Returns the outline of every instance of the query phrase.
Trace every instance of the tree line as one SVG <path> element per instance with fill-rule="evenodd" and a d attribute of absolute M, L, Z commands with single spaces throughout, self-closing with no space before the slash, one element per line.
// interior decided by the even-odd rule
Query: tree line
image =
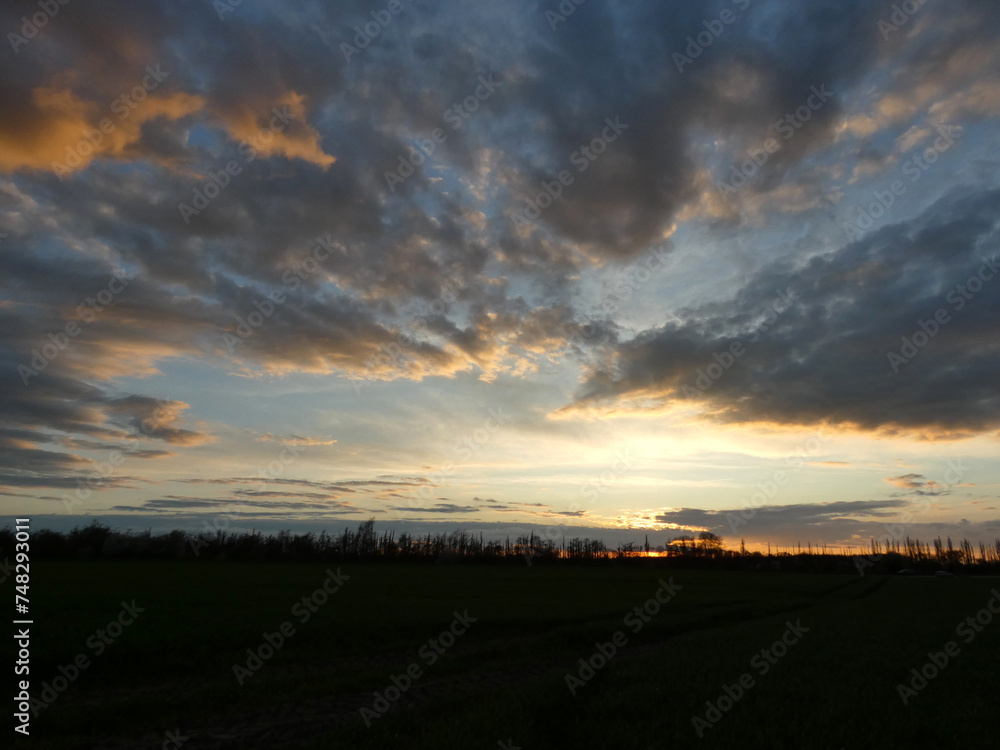
<path fill-rule="evenodd" d="M 421 535 L 376 530 L 374 518 L 339 533 L 245 532 L 216 531 L 196 534 L 177 530 L 164 533 L 117 531 L 96 521 L 65 533 L 49 530 L 33 531 L 30 542 L 32 557 L 58 559 L 140 559 L 336 561 L 455 562 L 513 562 L 532 565 L 568 561 L 601 562 L 658 558 L 679 566 L 795 570 L 813 570 L 819 572 L 895 572 L 908 568 L 920 573 L 943 569 L 985 573 L 1000 571 L 1000 538 L 990 545 L 936 538 L 930 545 L 909 537 L 899 540 L 871 540 L 867 547 L 856 552 L 831 551 L 810 545 L 789 550 L 747 551 L 743 539 L 738 550 L 725 549 L 721 537 L 706 531 L 697 537 L 682 535 L 663 546 L 651 548 L 647 537 L 644 543 L 627 542 L 610 549 L 601 539 L 579 538 L 557 541 L 530 532 L 500 541 L 462 531 Z M 9 556 L 15 549 L 14 529 L 0 529 L 0 557 Z"/>

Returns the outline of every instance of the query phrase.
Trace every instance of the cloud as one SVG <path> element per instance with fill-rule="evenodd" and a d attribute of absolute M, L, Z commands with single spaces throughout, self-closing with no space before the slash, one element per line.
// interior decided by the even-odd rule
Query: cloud
<path fill-rule="evenodd" d="M 437 503 L 432 506 L 426 507 L 411 507 L 405 506 L 395 507 L 391 507 L 390 510 L 399 511 L 404 511 L 417 514 L 424 513 L 444 514 L 465 513 L 476 513 L 481 510 L 475 506 L 463 506 L 452 503 Z"/>
<path fill-rule="evenodd" d="M 787 426 L 828 424 L 880 434 L 907 434 L 929 439 L 955 439 L 1000 429 L 1000 398 L 992 374 L 1000 365 L 992 324 L 1000 310 L 1000 297 L 988 287 L 979 295 L 964 300 L 955 289 L 981 271 L 996 276 L 995 261 L 985 254 L 995 240 L 994 217 L 1000 192 L 962 190 L 941 198 L 916 219 L 889 225 L 837 250 L 812 256 L 791 269 L 785 262 L 762 269 L 726 304 L 711 303 L 684 312 L 685 319 L 643 332 L 616 348 L 612 368 L 598 368 L 590 373 L 578 398 L 558 413 L 568 417 L 595 408 L 623 414 L 699 408 L 705 420 L 727 423 L 765 423 Z M 903 352 L 903 339 L 921 331 L 920 322 L 930 320 L 943 308 L 950 320 L 903 368 L 895 367 L 888 354 Z M 738 358 L 730 353 L 734 342 L 742 345 Z"/>
<path fill-rule="evenodd" d="M 250 500 L 242 498 L 236 501 L 205 498 L 172 498 L 146 500 L 135 506 L 125 505 L 112 506 L 111 510 L 134 512 L 150 511 L 157 512 L 170 512 L 197 509 L 222 511 L 237 516 L 241 515 L 245 509 L 249 512 L 273 511 L 293 514 L 313 514 L 318 511 L 324 514 L 328 512 L 347 513 L 358 513 L 366 511 L 354 507 L 351 503 L 332 500 L 319 502 L 284 500 Z"/>
<path fill-rule="evenodd" d="M 885 537 L 887 525 L 899 519 L 910 504 L 904 500 L 879 500 L 875 501 L 845 501 L 765 506 L 754 509 L 747 519 L 747 509 L 706 510 L 689 508 L 669 509 L 656 514 L 649 520 L 672 529 L 692 532 L 706 530 L 717 534 L 731 541 L 733 537 L 745 537 L 752 540 L 785 543 L 797 543 L 867 544 L 869 537 Z M 910 524 L 915 538 L 921 532 L 927 534 L 929 526 Z"/>
<path fill-rule="evenodd" d="M 338 440 L 316 437 L 307 437 L 296 434 L 284 435 L 275 435 L 271 433 L 260 433 L 250 430 L 250 434 L 254 435 L 256 440 L 263 442 L 276 442 L 284 445 L 305 446 L 327 446 L 336 444 Z"/>
<path fill-rule="evenodd" d="M 905 475 L 885 478 L 884 481 L 899 488 L 910 491 L 909 493 L 921 496 L 936 496 L 949 495 L 953 486 L 965 487 L 970 486 L 975 486 L 974 484 L 944 485 L 933 480 L 929 480 L 921 474 L 910 473 Z"/>
<path fill-rule="evenodd" d="M 358 491 L 371 492 L 379 492 L 386 487 L 419 487 L 429 485 L 430 479 L 423 477 L 396 477 L 392 475 L 381 475 L 373 479 L 358 479 L 336 480 L 323 482 L 311 480 L 264 476 L 254 477 L 205 478 L 178 480 L 186 483 L 224 485 L 262 484 L 316 489 L 334 493 L 350 493 Z"/>
<path fill-rule="evenodd" d="M 321 150 L 319 133 L 308 124 L 304 96 L 295 92 L 290 92 L 278 101 L 279 107 L 274 107 L 263 115 L 257 114 L 263 108 L 246 105 L 241 109 L 225 116 L 226 128 L 235 139 L 242 143 L 246 143 L 266 157 L 277 155 L 293 158 L 299 158 L 326 169 L 337 160 Z"/>
<path fill-rule="evenodd" d="M 923 475 L 915 474 L 908 474 L 895 477 L 887 478 L 884 481 L 904 489 L 918 489 L 926 485 L 927 483 Z M 930 483 L 936 485 L 936 483 L 932 482 Z"/>
<path fill-rule="evenodd" d="M 112 400 L 107 403 L 107 411 L 110 417 L 122 419 L 124 423 L 137 432 L 173 445 L 196 446 L 214 441 L 213 436 L 178 427 L 183 412 L 189 408 L 188 404 L 176 401 L 167 402 L 143 396 L 133 395 Z"/>
<path fill-rule="evenodd" d="M 138 395 L 122 396 L 58 372 L 58 363 L 48 366 L 44 375 L 26 385 L 18 375 L 18 366 L 31 361 L 30 354 L 19 356 L 0 342 L 0 409 L 4 413 L 5 425 L 0 431 L 0 486 L 77 487 L 80 482 L 106 489 L 133 486 L 139 478 L 120 474 L 122 465 L 128 475 L 137 469 L 130 461 L 171 458 L 175 453 L 158 447 L 157 442 L 179 447 L 203 445 L 213 440 L 211 435 L 181 426 L 182 415 L 188 404 Z"/>
<path fill-rule="evenodd" d="M 150 97 L 136 113 L 119 124 L 109 119 L 110 112 L 102 111 L 97 105 L 80 101 L 70 89 L 37 88 L 32 91 L 30 102 L 32 126 L 22 131 L 0 131 L 0 172 L 22 169 L 45 169 L 63 175 L 85 167 L 97 158 L 124 158 L 142 156 L 129 151 L 141 138 L 144 124 L 160 118 L 179 120 L 198 111 L 202 105 L 201 98 L 182 93 Z"/>

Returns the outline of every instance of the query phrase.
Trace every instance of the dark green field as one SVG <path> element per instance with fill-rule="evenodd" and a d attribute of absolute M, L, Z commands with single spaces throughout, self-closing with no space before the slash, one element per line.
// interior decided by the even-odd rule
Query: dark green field
<path fill-rule="evenodd" d="M 129 562 L 35 563 L 32 570 L 32 697 L 83 653 L 90 663 L 32 722 L 30 745 L 37 748 L 175 748 L 166 732 L 180 733 L 184 748 L 294 747 L 299 748 L 656 748 L 690 746 L 713 748 L 897 748 L 991 746 L 1000 734 L 996 679 L 1000 668 L 1000 622 L 955 632 L 965 619 L 987 606 L 1000 580 L 979 578 L 871 577 L 700 571 L 644 566 L 341 565 L 349 580 L 302 624 L 301 599 L 323 585 L 328 565 Z M 896 689 L 951 640 L 960 650 L 905 706 Z M 232 670 L 286 621 L 296 630 L 241 686 Z M 619 630 L 628 641 L 572 695 L 565 675 L 581 676 L 580 659 L 594 656 L 596 643 L 609 643 Z M 373 693 L 384 691 L 413 664 L 420 673 L 384 714 L 365 723 L 360 708 L 380 708 Z M 698 735 L 691 717 L 701 717 L 748 672 L 754 683 L 729 707 Z M 132 599 L 143 611 L 109 645 L 96 636 Z M 655 615 L 625 617 L 670 579 L 681 588 Z M 447 648 L 429 645 L 464 611 L 477 620 Z M 807 631 L 782 655 L 760 655 L 798 621 Z"/>

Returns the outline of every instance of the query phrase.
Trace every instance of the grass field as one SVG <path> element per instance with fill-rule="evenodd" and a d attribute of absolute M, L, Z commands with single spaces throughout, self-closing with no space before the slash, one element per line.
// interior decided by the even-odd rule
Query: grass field
<path fill-rule="evenodd" d="M 1000 734 L 996 676 L 1000 671 L 1000 622 L 971 627 L 963 621 L 988 605 L 1000 580 L 983 578 L 871 577 L 701 571 L 643 566 L 342 565 L 339 589 L 323 566 L 296 564 L 125 562 L 35 563 L 32 570 L 32 696 L 38 698 L 47 682 L 56 698 L 32 720 L 30 745 L 35 748 L 382 748 L 655 748 L 685 746 L 712 748 L 886 748 L 990 746 Z M 904 702 L 896 688 L 952 640 L 955 645 L 940 673 Z M 74 679 L 54 682 L 77 657 L 87 660 Z M 282 634 L 284 643 L 269 656 L 264 634 Z M 597 645 L 616 652 L 603 666 Z M 336 592 L 308 599 L 325 584 Z M 123 601 L 126 625 L 108 627 L 123 611 Z M 267 658 L 249 659 L 248 648 Z"/>

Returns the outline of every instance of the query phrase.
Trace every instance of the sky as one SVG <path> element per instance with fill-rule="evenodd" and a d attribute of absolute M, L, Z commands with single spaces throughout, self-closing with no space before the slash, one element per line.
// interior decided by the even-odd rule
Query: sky
<path fill-rule="evenodd" d="M 1000 216 L 1000 8 L 993 0 L 624 2 L 541 2 L 192 0 L 88 3 L 10 1 L 0 9 L 0 512 L 60 529 L 97 517 L 119 528 L 336 530 L 368 519 L 393 530 L 650 538 L 651 544 L 711 530 L 727 544 L 865 546 L 871 538 L 999 538 Z"/>

